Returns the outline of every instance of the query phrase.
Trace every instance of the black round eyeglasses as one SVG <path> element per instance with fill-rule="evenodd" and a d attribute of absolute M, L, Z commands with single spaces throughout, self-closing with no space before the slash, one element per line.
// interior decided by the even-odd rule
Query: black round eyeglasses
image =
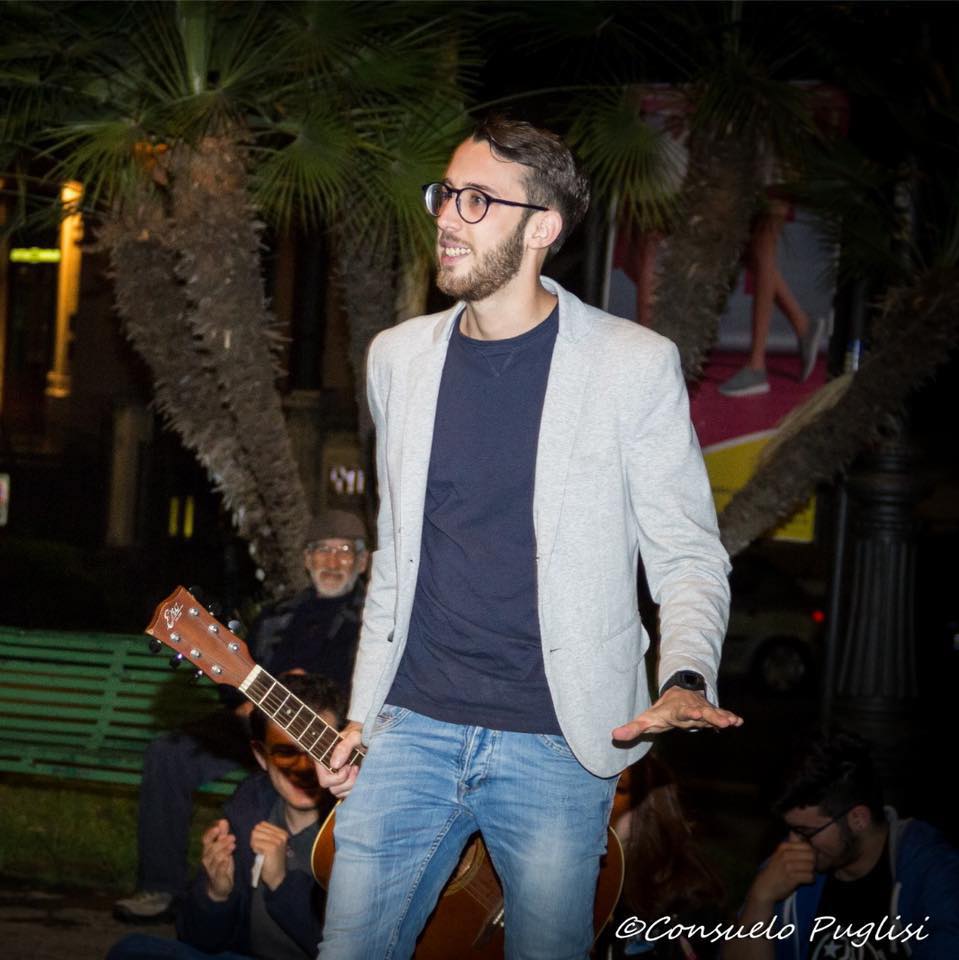
<path fill-rule="evenodd" d="M 454 188 L 442 182 L 433 182 L 422 186 L 427 211 L 434 217 L 438 217 L 443 207 L 450 198 L 455 198 L 456 208 L 459 215 L 465 222 L 472 224 L 480 222 L 485 216 L 491 204 L 498 204 L 541 211 L 550 209 L 542 206 L 495 198 L 474 187 Z"/>

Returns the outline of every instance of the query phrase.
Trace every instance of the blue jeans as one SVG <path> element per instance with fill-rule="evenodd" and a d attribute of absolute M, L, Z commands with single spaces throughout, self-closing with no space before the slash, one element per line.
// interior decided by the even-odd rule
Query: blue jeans
<path fill-rule="evenodd" d="M 592 944 L 592 910 L 600 857 L 605 850 L 607 826 L 617 778 L 597 778 L 580 765 L 561 736 L 508 732 L 443 722 L 388 704 L 378 717 L 356 786 L 337 810 L 335 830 L 336 853 L 328 896 L 324 931 L 319 953 L 320 960 L 405 960 L 412 955 L 415 942 L 471 834 L 480 829 L 504 889 L 507 960 L 583 960 Z"/>
<path fill-rule="evenodd" d="M 188 880 L 187 855 L 194 791 L 203 784 L 219 778 L 249 762 L 249 733 L 244 724 L 225 711 L 217 711 L 188 729 L 160 734 L 146 748 L 139 797 L 138 828 L 138 890 L 178 894 L 186 887 Z"/>

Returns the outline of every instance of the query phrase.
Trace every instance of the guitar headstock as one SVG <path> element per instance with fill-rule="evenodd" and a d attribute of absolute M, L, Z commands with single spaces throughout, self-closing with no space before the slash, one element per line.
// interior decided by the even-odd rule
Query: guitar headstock
<path fill-rule="evenodd" d="M 144 632 L 172 650 L 216 683 L 239 687 L 255 665 L 244 642 L 204 609 L 197 599 L 181 585 L 156 608 L 153 618 Z"/>

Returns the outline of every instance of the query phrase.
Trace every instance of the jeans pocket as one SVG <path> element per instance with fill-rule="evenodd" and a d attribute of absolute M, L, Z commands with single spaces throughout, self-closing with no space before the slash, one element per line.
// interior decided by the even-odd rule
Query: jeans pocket
<path fill-rule="evenodd" d="M 540 740 L 551 752 L 565 758 L 576 759 L 566 740 L 562 735 L 546 734 L 536 734 Z"/>
<path fill-rule="evenodd" d="M 384 704 L 380 710 L 373 725 L 372 735 L 375 735 L 386 730 L 394 727 L 402 721 L 410 713 L 409 709 L 388 704 Z"/>

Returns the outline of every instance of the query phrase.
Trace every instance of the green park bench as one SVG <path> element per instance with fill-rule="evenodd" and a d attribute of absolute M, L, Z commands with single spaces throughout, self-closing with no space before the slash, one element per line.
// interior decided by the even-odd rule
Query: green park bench
<path fill-rule="evenodd" d="M 140 783 L 144 749 L 155 735 L 215 709 L 219 702 L 215 687 L 207 681 L 193 682 L 191 670 L 172 671 L 166 655 L 149 653 L 147 636 L 24 630 L 0 627 L 0 772 L 135 785 Z M 204 791 L 223 795 L 231 793 L 245 773 L 242 769 L 203 787 Z"/>

